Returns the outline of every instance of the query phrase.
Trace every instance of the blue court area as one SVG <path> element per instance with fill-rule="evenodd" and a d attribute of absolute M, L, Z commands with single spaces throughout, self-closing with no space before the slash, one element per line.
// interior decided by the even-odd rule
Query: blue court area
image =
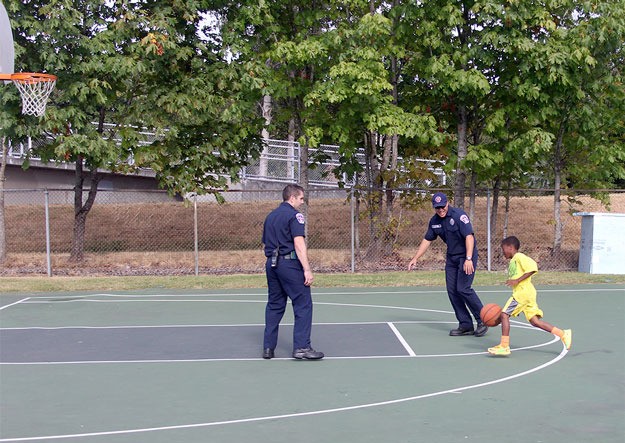
<path fill-rule="evenodd" d="M 486 348 L 499 342 L 500 328 L 492 328 L 485 337 L 450 337 L 447 332 L 456 325 L 444 288 L 314 288 L 313 346 L 327 354 L 322 361 L 295 361 L 291 357 L 292 313 L 288 307 L 274 360 L 261 360 L 265 289 L 174 293 L 148 291 L 127 293 L 7 295 L 0 297 L 0 441 L 113 442 L 381 442 L 463 441 L 622 442 L 625 438 L 625 339 L 625 286 L 539 287 L 539 302 L 549 323 L 573 330 L 573 346 L 568 352 L 554 336 L 531 327 L 523 317 L 515 320 L 511 333 L 512 356 L 500 358 L 487 355 Z M 503 304 L 509 295 L 507 287 L 477 288 L 483 301 Z"/>

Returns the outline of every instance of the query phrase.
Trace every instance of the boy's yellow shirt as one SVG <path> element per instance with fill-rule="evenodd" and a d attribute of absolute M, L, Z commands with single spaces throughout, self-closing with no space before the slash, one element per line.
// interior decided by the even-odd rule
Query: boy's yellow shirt
<path fill-rule="evenodd" d="M 538 270 L 537 263 L 530 257 L 520 252 L 518 252 L 511 258 L 508 269 L 508 275 L 509 279 L 516 279 L 528 272 L 537 272 Z M 527 290 L 533 291 L 534 289 L 530 276 L 521 282 L 513 288 L 513 295 L 518 292 L 521 293 L 529 291 Z"/>

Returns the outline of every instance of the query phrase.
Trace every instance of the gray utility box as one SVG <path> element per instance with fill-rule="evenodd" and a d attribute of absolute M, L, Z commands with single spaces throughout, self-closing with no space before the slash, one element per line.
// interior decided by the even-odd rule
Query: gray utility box
<path fill-rule="evenodd" d="M 582 221 L 578 271 L 593 274 L 625 274 L 625 214 L 605 213 L 593 213 L 582 212 L 573 214 L 582 217 Z"/>

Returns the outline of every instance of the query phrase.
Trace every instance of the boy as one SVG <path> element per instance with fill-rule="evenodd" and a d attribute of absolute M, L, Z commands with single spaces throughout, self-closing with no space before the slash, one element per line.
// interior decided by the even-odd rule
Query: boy
<path fill-rule="evenodd" d="M 536 300 L 536 290 L 531 281 L 531 276 L 538 271 L 536 262 L 525 254 L 518 252 L 521 242 L 513 235 L 502 240 L 501 245 L 504 256 L 510 260 L 506 285 L 513 288 L 512 295 L 503 307 L 501 315 L 502 335 L 500 344 L 494 347 L 488 348 L 488 352 L 493 355 L 504 356 L 510 355 L 509 339 L 510 327 L 510 316 L 517 316 L 522 312 L 532 325 L 560 337 L 566 348 L 571 349 L 572 333 L 570 329 L 562 330 L 542 320 L 543 312 L 538 306 Z"/>

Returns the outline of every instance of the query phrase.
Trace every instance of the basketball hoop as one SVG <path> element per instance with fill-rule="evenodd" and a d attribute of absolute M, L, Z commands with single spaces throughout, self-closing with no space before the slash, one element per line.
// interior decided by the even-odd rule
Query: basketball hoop
<path fill-rule="evenodd" d="M 37 73 L 15 73 L 10 75 L 10 79 L 20 92 L 22 100 L 22 113 L 27 115 L 42 116 L 45 112 L 48 99 L 56 84 L 57 76 L 51 74 Z"/>

